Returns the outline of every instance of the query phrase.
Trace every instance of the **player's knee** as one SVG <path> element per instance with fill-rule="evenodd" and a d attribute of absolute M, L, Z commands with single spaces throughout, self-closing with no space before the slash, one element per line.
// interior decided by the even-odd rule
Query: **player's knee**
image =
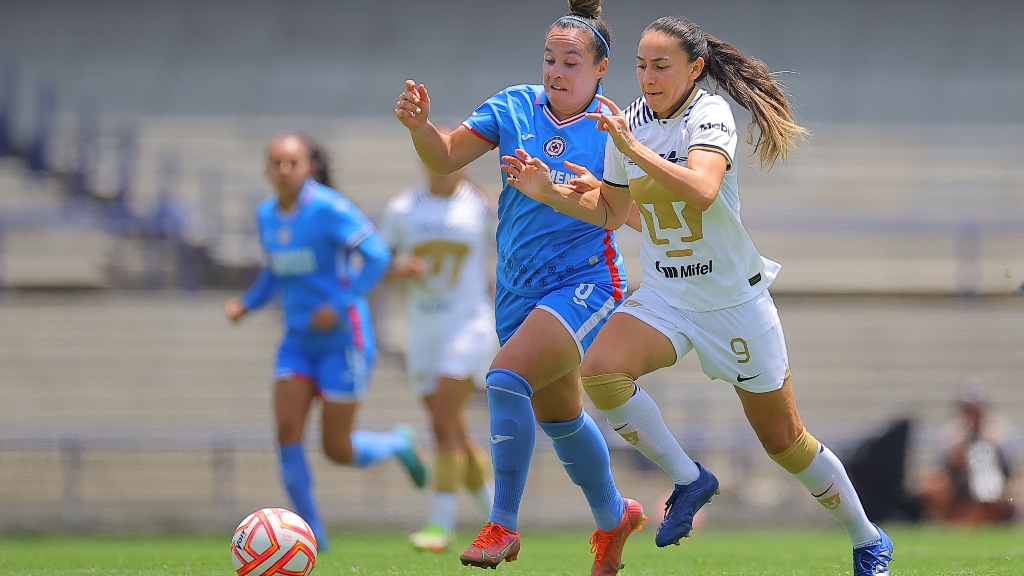
<path fill-rule="evenodd" d="M 597 408 L 601 410 L 608 410 L 616 408 L 624 404 L 635 392 L 636 386 L 633 380 L 628 374 L 620 373 L 603 373 L 605 374 L 582 376 L 583 387 L 588 396 Z"/>
<path fill-rule="evenodd" d="M 434 417 L 431 422 L 432 426 L 432 430 L 436 443 L 437 450 L 448 451 L 456 450 L 463 447 L 463 435 L 460 429 L 457 417 Z"/>
<path fill-rule="evenodd" d="M 778 464 L 792 474 L 796 474 L 806 469 L 811 463 L 820 449 L 820 443 L 804 428 L 796 439 L 786 448 L 781 451 L 776 451 L 765 442 L 764 446 L 770 457 Z"/>
<path fill-rule="evenodd" d="M 302 441 L 303 429 L 301 422 L 279 421 L 277 424 L 277 436 L 279 445 L 285 446 L 297 443 Z"/>
<path fill-rule="evenodd" d="M 616 366 L 617 363 L 610 359 L 608 355 L 598 354 L 586 354 L 581 362 L 580 372 L 583 377 L 604 375 L 614 373 L 621 370 L 621 366 Z"/>
<path fill-rule="evenodd" d="M 354 451 L 353 446 L 349 438 L 339 439 L 333 439 L 325 437 L 323 440 L 323 450 L 326 457 L 332 462 L 339 465 L 347 465 L 351 464 L 354 458 Z"/>

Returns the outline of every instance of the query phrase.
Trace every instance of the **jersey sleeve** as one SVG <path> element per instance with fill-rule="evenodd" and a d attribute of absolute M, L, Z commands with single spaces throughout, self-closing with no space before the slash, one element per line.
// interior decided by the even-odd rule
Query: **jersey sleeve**
<path fill-rule="evenodd" d="M 714 151 L 722 154 L 726 157 L 730 170 L 732 166 L 737 144 L 737 138 L 735 121 L 728 103 L 720 97 L 713 97 L 697 106 L 686 125 L 690 138 L 689 150 L 705 150 Z"/>
<path fill-rule="evenodd" d="M 628 176 L 626 170 L 626 157 L 616 147 L 612 138 L 608 138 L 606 144 L 605 160 L 604 165 L 603 181 L 612 186 L 621 187 L 628 187 Z"/>
<path fill-rule="evenodd" d="M 507 90 L 503 90 L 481 104 L 463 123 L 477 136 L 491 144 L 492 148 L 498 146 L 500 135 L 499 119 L 508 112 L 508 97 Z"/>
<path fill-rule="evenodd" d="M 325 219 L 325 223 L 327 227 L 327 232 L 336 243 L 352 250 L 367 237 L 376 232 L 375 228 L 368 218 L 352 204 L 343 198 L 339 198 L 332 203 Z"/>

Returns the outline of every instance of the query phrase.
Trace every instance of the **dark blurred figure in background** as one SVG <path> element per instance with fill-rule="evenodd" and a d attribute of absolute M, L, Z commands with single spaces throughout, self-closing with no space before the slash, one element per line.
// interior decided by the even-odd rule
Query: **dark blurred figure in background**
<path fill-rule="evenodd" d="M 1005 419 L 991 412 L 985 391 L 977 382 L 969 381 L 962 386 L 956 405 L 958 414 L 945 431 L 942 458 L 938 468 L 924 478 L 920 493 L 920 501 L 924 520 L 976 526 L 1011 522 L 1016 514 L 1016 505 L 1013 499 L 1013 469 L 1010 444 L 1017 434 L 1015 427 Z"/>

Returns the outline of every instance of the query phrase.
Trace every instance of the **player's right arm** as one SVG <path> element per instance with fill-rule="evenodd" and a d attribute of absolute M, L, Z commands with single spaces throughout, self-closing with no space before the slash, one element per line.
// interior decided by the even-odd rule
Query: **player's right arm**
<path fill-rule="evenodd" d="M 445 134 L 428 119 L 430 108 L 429 96 L 423 83 L 418 85 L 412 80 L 407 80 L 405 90 L 400 96 L 395 108 L 396 117 L 409 131 L 418 155 L 426 166 L 433 171 L 442 174 L 449 174 L 466 166 L 493 148 L 493 144 L 477 136 L 464 124 Z"/>

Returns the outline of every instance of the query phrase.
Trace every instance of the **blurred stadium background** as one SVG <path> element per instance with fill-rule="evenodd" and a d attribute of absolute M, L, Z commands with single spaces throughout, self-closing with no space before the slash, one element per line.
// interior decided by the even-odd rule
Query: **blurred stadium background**
<path fill-rule="evenodd" d="M 333 151 L 339 187 L 375 218 L 389 196 L 420 180 L 414 150 L 390 112 L 407 76 L 428 84 L 436 118 L 458 122 L 493 92 L 509 84 L 539 81 L 543 33 L 566 6 L 558 0 L 408 2 L 185 0 L 174 2 L 0 0 L 0 511 L 0 532 L 90 530 L 123 532 L 230 528 L 253 508 L 287 504 L 276 475 L 268 384 L 279 319 L 273 310 L 232 329 L 222 317 L 221 301 L 245 287 L 260 262 L 251 209 L 268 191 L 261 178 L 263 145 L 277 131 L 303 129 Z M 631 59 L 641 28 L 658 16 L 680 12 L 779 71 L 812 138 L 789 163 L 762 174 L 749 156 L 741 176 L 745 220 L 762 253 L 785 266 L 773 289 L 786 327 L 797 394 L 807 427 L 849 460 L 861 441 L 903 417 L 914 421 L 905 476 L 909 487 L 936 458 L 938 428 L 950 414 L 958 384 L 971 377 L 982 382 L 1000 413 L 1024 424 L 1024 300 L 1012 295 L 1024 279 L 1024 122 L 1019 106 L 1024 80 L 1017 39 L 1024 12 L 1013 0 L 821 3 L 813 0 L 698 3 L 604 1 L 617 40 L 604 93 L 623 104 L 637 95 Z M 829 525 L 831 520 L 762 454 L 729 387 L 708 381 L 693 357 L 643 380 L 690 451 L 716 471 L 724 484 L 709 521 L 723 526 L 777 521 L 782 510 L 793 523 Z M 368 472 L 333 467 L 315 455 L 318 490 L 324 514 L 333 525 L 415 527 L 425 515 L 428 501 L 411 490 L 397 465 Z M 400 346 L 404 326 L 395 292 L 382 288 L 373 297 L 382 356 L 360 423 L 375 430 L 410 421 L 427 437 L 425 418 L 403 379 Z M 523 511 L 527 525 L 590 525 L 589 512 L 541 436 Z M 622 490 L 654 510 L 667 487 L 664 478 L 611 433 L 616 474 Z M 489 154 L 469 170 L 476 181 L 497 188 L 496 158 Z M 620 233 L 634 288 L 639 280 L 635 232 Z M 474 432 L 486 439 L 486 409 L 481 397 L 472 408 Z"/>

